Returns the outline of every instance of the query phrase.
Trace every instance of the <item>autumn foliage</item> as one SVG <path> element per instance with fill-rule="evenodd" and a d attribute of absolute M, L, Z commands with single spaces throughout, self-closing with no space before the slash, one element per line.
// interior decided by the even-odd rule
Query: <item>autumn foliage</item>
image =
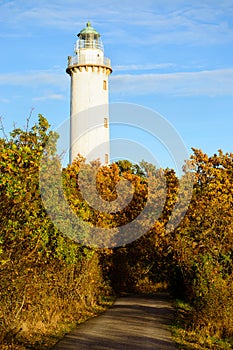
<path fill-rule="evenodd" d="M 195 183 L 192 200 L 187 213 L 181 224 L 174 232 L 173 245 L 173 257 L 178 267 L 179 275 L 182 280 L 184 291 L 184 295 L 191 303 L 194 307 L 192 322 L 192 327 L 197 328 L 212 336 L 223 337 L 232 337 L 233 331 L 233 320 L 232 318 L 233 310 L 232 298 L 233 292 L 233 189 L 232 185 L 233 179 L 233 154 L 225 153 L 219 150 L 219 154 L 209 157 L 200 150 L 194 149 L 194 153 L 191 157 L 190 162 L 194 167 Z"/>
<path fill-rule="evenodd" d="M 38 124 L 25 131 L 17 129 L 12 132 L 9 139 L 0 139 L 0 201 L 1 205 L 0 218 L 0 267 L 1 281 L 0 344 L 14 344 L 12 349 L 17 349 L 17 344 L 38 345 L 39 349 L 46 348 L 46 344 L 40 345 L 41 337 L 55 335 L 66 323 L 78 322 L 94 314 L 97 307 L 102 304 L 109 292 L 109 288 L 103 279 L 102 272 L 99 262 L 99 253 L 93 249 L 82 246 L 64 236 L 54 225 L 43 206 L 39 182 L 39 173 L 41 158 L 46 144 L 50 141 L 49 156 L 55 166 L 59 164 L 59 159 L 55 155 L 57 135 L 49 130 L 49 125 L 46 119 L 40 115 Z"/>
<path fill-rule="evenodd" d="M 183 177 L 179 179 L 172 169 L 157 169 L 143 160 L 138 166 L 123 160 L 102 168 L 97 161 L 87 165 L 81 156 L 63 170 L 56 152 L 56 142 L 58 135 L 49 130 L 49 123 L 40 114 L 38 124 L 27 130 L 15 129 L 8 139 L 0 138 L 0 199 L 1 203 L 0 222 L 1 319 L 0 342 L 35 343 L 36 334 L 56 333 L 59 323 L 78 322 L 84 313 L 92 313 L 94 308 L 101 304 L 109 294 L 126 292 L 151 293 L 165 287 L 176 296 L 185 298 L 193 307 L 188 326 L 219 338 L 232 337 L 233 329 L 232 313 L 233 275 L 233 223 L 233 154 L 220 152 L 211 157 L 196 149 L 186 163 Z M 67 205 L 82 225 L 72 223 L 66 209 Z M 187 180 L 193 178 L 192 198 L 187 196 Z M 41 161 L 46 154 L 48 169 Z M 47 203 L 43 203 L 43 193 L 46 189 Z M 82 189 L 81 180 L 82 175 L 87 184 Z M 184 199 L 178 206 L 180 191 Z M 48 187 L 41 187 L 41 180 Z M 188 207 L 185 198 L 189 198 Z M 179 219 L 179 226 L 174 224 Z"/>

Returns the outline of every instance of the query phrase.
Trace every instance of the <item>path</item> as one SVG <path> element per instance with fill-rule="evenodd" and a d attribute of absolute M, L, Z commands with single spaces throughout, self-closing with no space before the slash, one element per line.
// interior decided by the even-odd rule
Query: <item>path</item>
<path fill-rule="evenodd" d="M 173 350 L 178 349 L 172 340 L 170 332 L 167 326 L 172 322 L 173 312 L 174 311 L 167 295 L 161 293 L 154 297 L 131 296 L 118 298 L 113 307 L 103 314 L 97 317 L 91 319 L 80 325 L 71 333 L 67 335 L 60 341 L 56 345 L 53 350 L 104 350 L 108 349 L 135 350 L 146 350 L 150 349 L 167 350 Z"/>

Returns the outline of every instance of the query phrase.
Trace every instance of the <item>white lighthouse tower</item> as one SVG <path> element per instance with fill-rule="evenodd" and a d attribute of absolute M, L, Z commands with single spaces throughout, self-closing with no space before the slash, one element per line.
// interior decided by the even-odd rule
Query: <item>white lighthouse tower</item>
<path fill-rule="evenodd" d="M 85 28 L 78 33 L 78 38 L 75 49 L 75 56 L 68 56 L 68 65 L 66 72 L 71 76 L 70 127 L 70 164 L 76 158 L 78 154 L 85 157 L 89 161 L 99 158 L 102 164 L 107 164 L 109 161 L 110 145 L 109 136 L 109 104 L 108 81 L 108 75 L 112 72 L 110 60 L 104 56 L 104 51 L 100 35 L 91 25 L 89 21 Z"/>

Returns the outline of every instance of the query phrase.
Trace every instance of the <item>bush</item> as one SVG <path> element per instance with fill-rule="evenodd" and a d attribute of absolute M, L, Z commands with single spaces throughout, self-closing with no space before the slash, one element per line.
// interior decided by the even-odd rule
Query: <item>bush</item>
<path fill-rule="evenodd" d="M 0 204 L 1 208 L 0 217 L 0 269 L 1 279 L 0 306 L 0 344 L 13 344 L 15 350 L 19 344 L 34 344 L 47 335 L 54 335 L 68 323 L 78 322 L 95 313 L 95 309 L 110 292 L 109 286 L 104 282 L 102 274 L 102 268 L 99 262 L 100 252 L 80 245 L 64 236 L 53 224 L 44 208 L 39 187 L 39 167 L 44 148 L 50 140 L 50 148 L 47 147 L 47 154 L 50 158 L 54 167 L 61 167 L 59 159 L 55 154 L 57 135 L 49 130 L 49 125 L 46 119 L 40 115 L 38 123 L 29 130 L 25 131 L 17 129 L 12 132 L 9 139 L 0 139 Z"/>

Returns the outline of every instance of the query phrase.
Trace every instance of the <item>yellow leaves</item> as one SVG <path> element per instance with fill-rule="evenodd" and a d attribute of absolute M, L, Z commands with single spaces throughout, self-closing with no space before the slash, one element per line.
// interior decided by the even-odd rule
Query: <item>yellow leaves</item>
<path fill-rule="evenodd" d="M 17 159 L 17 163 L 20 163 L 22 159 L 22 157 L 20 155 Z"/>

